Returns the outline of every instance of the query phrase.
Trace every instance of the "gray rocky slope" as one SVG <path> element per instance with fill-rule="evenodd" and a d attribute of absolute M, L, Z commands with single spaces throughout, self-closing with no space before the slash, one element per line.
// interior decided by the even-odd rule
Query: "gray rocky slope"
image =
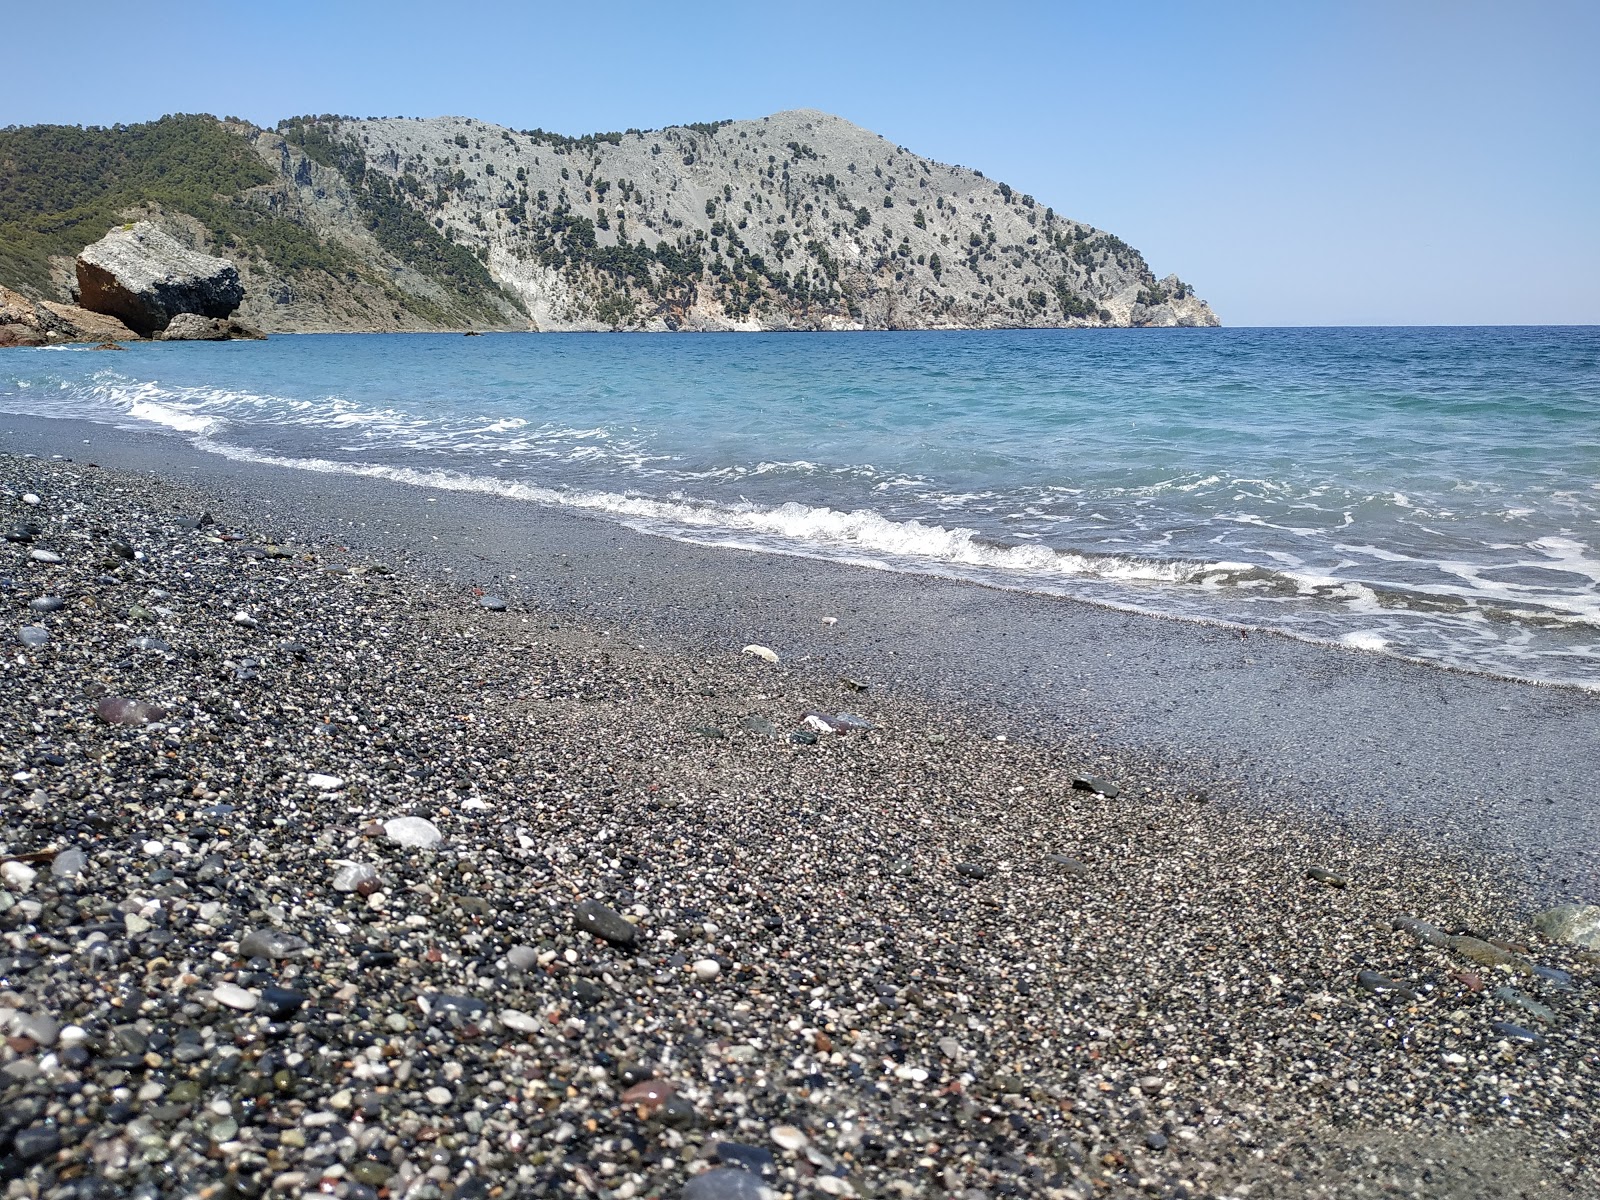
<path fill-rule="evenodd" d="M 374 261 L 388 259 L 393 286 L 419 295 L 461 276 L 456 266 L 432 271 L 391 252 L 415 217 L 473 257 L 503 294 L 486 296 L 483 324 L 551 330 L 627 328 L 708 330 L 1216 325 L 1214 313 L 1175 275 L 1158 280 L 1139 253 L 1116 236 L 1071 219 L 975 170 L 932 162 L 835 116 L 802 109 L 753 120 L 571 138 L 514 130 L 468 118 L 301 119 L 253 134 L 256 150 L 280 178 L 255 198 Z M 311 313 L 295 315 L 292 288 L 249 299 L 241 315 L 268 328 L 317 327 Z"/>

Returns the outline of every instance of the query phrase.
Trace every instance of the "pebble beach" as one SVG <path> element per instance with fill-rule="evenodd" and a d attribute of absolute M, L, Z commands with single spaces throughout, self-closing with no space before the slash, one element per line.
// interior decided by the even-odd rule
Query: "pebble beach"
<path fill-rule="evenodd" d="M 506 582 L 417 568 L 364 539 L 305 533 L 292 501 L 267 511 L 201 482 L 56 458 L 0 454 L 0 811 L 6 816 L 0 877 L 0 1170 L 12 1197 L 686 1197 L 1261 1197 L 1593 1195 L 1600 1144 L 1600 954 L 1541 936 L 1530 916 L 1551 897 L 1485 847 L 1230 787 L 1168 752 L 1068 727 L 1037 735 L 986 718 L 984 708 L 765 648 L 759 632 L 693 648 Z M 851 614 L 829 609 L 804 614 L 813 637 L 850 637 Z"/>

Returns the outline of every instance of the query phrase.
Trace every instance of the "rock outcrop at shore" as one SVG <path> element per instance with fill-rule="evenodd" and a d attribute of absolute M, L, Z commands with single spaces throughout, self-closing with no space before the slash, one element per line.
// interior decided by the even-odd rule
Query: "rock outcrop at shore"
<path fill-rule="evenodd" d="M 13 290 L 0 285 L 0 347 L 37 346 L 86 341 L 99 342 L 136 339 L 138 335 L 113 317 L 95 313 L 70 305 L 34 300 Z"/>
<path fill-rule="evenodd" d="M 194 313 L 180 313 L 174 317 L 163 331 L 156 335 L 156 339 L 165 341 L 198 340 L 218 341 L 223 340 L 263 340 L 266 335 L 253 327 L 231 319 L 204 316 Z"/>
<path fill-rule="evenodd" d="M 234 263 L 189 250 L 150 221 L 142 221 L 114 230 L 79 254 L 76 265 L 79 302 L 86 309 L 115 316 L 142 336 L 151 337 L 167 329 L 174 318 L 185 313 L 212 318 L 227 318 L 239 307 L 245 293 Z"/>

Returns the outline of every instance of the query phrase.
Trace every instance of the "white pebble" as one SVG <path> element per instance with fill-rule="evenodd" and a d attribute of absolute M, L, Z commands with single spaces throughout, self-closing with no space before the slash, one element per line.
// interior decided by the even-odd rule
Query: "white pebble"
<path fill-rule="evenodd" d="M 438 1106 L 449 1104 L 453 1098 L 451 1091 L 441 1086 L 435 1086 L 426 1091 L 425 1096 L 429 1103 Z"/>
<path fill-rule="evenodd" d="M 355 892 L 362 882 L 377 880 L 377 871 L 372 865 L 363 863 L 344 863 L 335 873 L 332 879 L 333 890 L 343 893 Z"/>
<path fill-rule="evenodd" d="M 542 1027 L 540 1021 L 532 1015 L 522 1011 L 509 1008 L 501 1011 L 499 1018 L 500 1022 L 508 1028 L 525 1033 L 535 1033 Z"/>
<path fill-rule="evenodd" d="M 721 971 L 720 963 L 713 959 L 700 959 L 693 964 L 693 971 L 697 978 L 704 982 L 708 982 L 718 977 Z"/>
<path fill-rule="evenodd" d="M 29 553 L 30 560 L 44 564 L 59 564 L 62 560 L 60 555 L 46 549 L 35 549 Z"/>
<path fill-rule="evenodd" d="M 743 647 L 741 653 L 751 655 L 772 664 L 776 664 L 780 661 L 777 653 L 768 647 L 757 644 L 751 644 Z"/>
<path fill-rule="evenodd" d="M 769 1130 L 769 1137 L 783 1149 L 797 1152 L 808 1144 L 809 1140 L 806 1134 L 798 1128 L 788 1125 L 776 1125 Z"/>
<path fill-rule="evenodd" d="M 337 791 L 345 787 L 345 779 L 334 775 L 318 773 L 310 773 L 307 777 L 307 785 L 315 790 L 324 792 Z"/>
<path fill-rule="evenodd" d="M 412 816 L 391 818 L 383 824 L 385 833 L 389 840 L 401 845 L 426 849 L 436 848 L 443 840 L 443 834 L 432 822 L 424 818 Z"/>
<path fill-rule="evenodd" d="M 221 983 L 214 988 L 213 995 L 217 1002 L 225 1006 L 242 1011 L 254 1010 L 260 1000 L 258 995 L 233 983 Z"/>
<path fill-rule="evenodd" d="M 147 856 L 152 857 L 160 855 L 166 848 L 164 844 L 158 840 L 150 840 L 143 843 L 142 848 L 143 853 Z"/>
<path fill-rule="evenodd" d="M 76 1025 L 67 1025 L 61 1029 L 58 1035 L 58 1041 L 63 1047 L 81 1043 L 88 1039 L 88 1033 L 83 1027 Z"/>
<path fill-rule="evenodd" d="M 0 878 L 8 888 L 26 892 L 30 889 L 37 875 L 36 870 L 24 863 L 12 861 L 0 865 Z"/>
<path fill-rule="evenodd" d="M 22 498 L 24 503 L 33 506 L 38 506 L 41 502 L 40 498 L 37 494 L 27 493 Z"/>
<path fill-rule="evenodd" d="M 258 621 L 245 611 L 241 610 L 233 616 L 233 623 L 240 626 L 248 628 L 253 628 L 258 625 Z"/>

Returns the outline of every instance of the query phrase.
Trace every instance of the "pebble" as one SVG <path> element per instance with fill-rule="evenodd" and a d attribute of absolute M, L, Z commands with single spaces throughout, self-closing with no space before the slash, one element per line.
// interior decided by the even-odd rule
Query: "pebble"
<path fill-rule="evenodd" d="M 622 1093 L 621 1100 L 623 1104 L 652 1111 L 662 1106 L 677 1093 L 676 1085 L 667 1080 L 653 1078 L 644 1080 L 628 1088 Z"/>
<path fill-rule="evenodd" d="M 772 664 L 777 664 L 780 660 L 779 655 L 771 649 L 763 645 L 757 644 L 748 644 L 743 647 L 741 653 L 755 657 Z"/>
<path fill-rule="evenodd" d="M 104 696 L 96 704 L 95 714 L 98 719 L 107 724 L 138 726 L 160 721 L 168 714 L 162 706 L 146 701 L 114 696 Z"/>
<path fill-rule="evenodd" d="M 1078 776 L 1072 780 L 1072 786 L 1074 790 L 1090 792 L 1109 799 L 1117 798 L 1120 794 L 1120 789 L 1106 780 L 1092 776 Z"/>
<path fill-rule="evenodd" d="M 442 1107 L 451 1103 L 454 1094 L 447 1088 L 440 1086 L 430 1087 L 426 1092 L 425 1097 L 429 1103 L 437 1107 Z"/>
<path fill-rule="evenodd" d="M 29 492 L 22 495 L 23 503 L 30 506 L 37 506 L 41 504 L 41 499 L 39 495 L 35 493 Z"/>
<path fill-rule="evenodd" d="M 261 989 L 261 1003 L 267 1014 L 275 1020 L 281 1021 L 290 1019 L 308 1002 L 309 996 L 305 993 L 269 984 Z"/>
<path fill-rule="evenodd" d="M 1537 914 L 1533 920 L 1534 927 L 1552 941 L 1594 950 L 1600 950 L 1600 905 L 1571 903 L 1559 906 Z"/>
<path fill-rule="evenodd" d="M 378 876 L 377 870 L 373 865 L 365 863 L 346 863 L 336 869 L 331 881 L 332 888 L 337 892 L 346 893 L 356 892 L 363 884 L 376 883 Z"/>
<path fill-rule="evenodd" d="M 795 1127 L 784 1123 L 770 1128 L 769 1133 L 771 1140 L 785 1150 L 793 1152 L 798 1152 L 810 1143 L 806 1133 Z"/>
<path fill-rule="evenodd" d="M 1452 939 L 1439 928 L 1432 924 L 1413 917 L 1402 916 L 1394 919 L 1391 924 L 1395 930 L 1407 933 L 1425 944 L 1443 948 L 1450 948 Z"/>
<path fill-rule="evenodd" d="M 1507 1022 L 1495 1021 L 1490 1023 L 1490 1028 L 1496 1033 L 1509 1040 L 1523 1042 L 1535 1045 L 1546 1045 L 1546 1039 L 1538 1033 L 1521 1026 Z"/>
<path fill-rule="evenodd" d="M 717 978 L 721 972 L 721 965 L 715 959 L 700 959 L 693 964 L 693 972 L 697 978 L 703 982 L 708 982 Z"/>
<path fill-rule="evenodd" d="M 712 1147 L 717 1158 L 725 1166 L 738 1167 L 757 1176 L 770 1177 L 776 1175 L 777 1165 L 773 1155 L 764 1148 L 729 1142 L 718 1142 Z"/>
<path fill-rule="evenodd" d="M 769 737 L 776 737 L 780 735 L 781 731 L 779 727 L 771 721 L 761 716 L 746 716 L 740 720 L 740 727 L 750 732 Z"/>
<path fill-rule="evenodd" d="M 18 1131 L 15 1135 L 12 1144 L 12 1152 L 21 1160 L 27 1163 L 36 1162 L 57 1151 L 61 1145 L 61 1139 L 58 1130 L 50 1126 L 38 1126 Z"/>
<path fill-rule="evenodd" d="M 542 1025 L 539 1019 L 525 1012 L 510 1008 L 502 1010 L 499 1014 L 499 1021 L 503 1025 L 518 1032 L 531 1034 L 539 1031 Z"/>
<path fill-rule="evenodd" d="M 590 899 L 583 901 L 576 906 L 573 913 L 574 923 L 581 929 L 614 945 L 627 946 L 634 944 L 638 936 L 637 928 L 612 909 L 596 900 Z"/>
<path fill-rule="evenodd" d="M 1305 873 L 1308 878 L 1334 889 L 1345 889 L 1348 885 L 1348 880 L 1342 876 L 1318 866 L 1313 866 L 1306 869 Z"/>
<path fill-rule="evenodd" d="M 1365 990 L 1376 993 L 1393 993 L 1410 1000 L 1418 1000 L 1418 994 L 1411 988 L 1369 969 L 1362 969 L 1358 974 L 1357 983 Z"/>
<path fill-rule="evenodd" d="M 17 638 L 20 644 L 29 649 L 37 649 L 47 644 L 50 639 L 48 631 L 40 626 L 24 626 L 18 631 Z"/>
<path fill-rule="evenodd" d="M 433 850 L 443 843 L 443 835 L 436 825 L 428 819 L 414 816 L 404 816 L 388 819 L 383 826 L 386 837 L 391 841 L 403 846 Z"/>
<path fill-rule="evenodd" d="M 88 857 L 85 851 L 75 846 L 69 846 L 58 853 L 52 861 L 50 872 L 53 878 L 67 880 L 75 879 L 83 875 L 88 865 Z"/>
<path fill-rule="evenodd" d="M 241 610 L 235 613 L 233 620 L 233 624 L 246 628 L 256 628 L 259 624 L 258 620 L 246 611 Z"/>
<path fill-rule="evenodd" d="M 249 1011 L 256 1008 L 260 1000 L 258 995 L 235 984 L 225 982 L 217 985 L 213 990 L 213 995 L 217 1002 L 225 1006 L 242 1011 Z"/>
<path fill-rule="evenodd" d="M 0 865 L 0 878 L 8 888 L 24 892 L 30 890 L 37 876 L 36 870 L 27 864 L 17 861 L 8 861 Z"/>
<path fill-rule="evenodd" d="M 1494 996 L 1523 1009 L 1545 1025 L 1552 1026 L 1556 1024 L 1556 1014 L 1552 1009 L 1517 989 L 1505 985 L 1495 988 Z"/>
<path fill-rule="evenodd" d="M 238 952 L 240 957 L 248 959 L 259 957 L 274 960 L 282 960 L 308 948 L 308 943 L 298 936 L 277 930 L 255 930 L 246 933 L 239 941 Z"/>
<path fill-rule="evenodd" d="M 1064 870 L 1068 873 L 1074 875 L 1085 875 L 1089 873 L 1089 868 L 1087 864 L 1076 858 L 1058 854 L 1049 854 L 1045 856 L 1045 861 Z"/>
<path fill-rule="evenodd" d="M 976 880 L 983 880 L 988 878 L 990 874 L 989 870 L 983 866 L 975 863 L 964 862 L 956 865 L 955 870 L 959 875 Z"/>
<path fill-rule="evenodd" d="M 33 611 L 43 613 L 49 613 L 57 611 L 64 607 L 65 601 L 63 597 L 51 595 L 37 597 L 30 601 L 28 607 Z"/>
<path fill-rule="evenodd" d="M 479 598 L 479 605 L 486 610 L 498 612 L 507 610 L 507 603 L 505 599 L 498 596 L 486 595 Z"/>
<path fill-rule="evenodd" d="M 42 548 L 32 550 L 28 556 L 31 561 L 43 564 L 58 564 L 63 561 L 60 555 L 51 551 Z"/>
<path fill-rule="evenodd" d="M 765 1200 L 771 1194 L 751 1172 L 735 1167 L 718 1167 L 693 1176 L 685 1183 L 680 1193 L 682 1200 Z"/>
<path fill-rule="evenodd" d="M 50 1015 L 43 1013 L 30 1013 L 19 1016 L 13 1027 L 13 1031 L 17 1035 L 29 1038 L 40 1046 L 47 1048 L 55 1044 L 60 1032 L 60 1024 Z"/>
<path fill-rule="evenodd" d="M 345 785 L 345 780 L 338 776 L 319 773 L 309 773 L 306 779 L 307 785 L 314 790 L 321 792 L 329 792 L 341 790 Z"/>

